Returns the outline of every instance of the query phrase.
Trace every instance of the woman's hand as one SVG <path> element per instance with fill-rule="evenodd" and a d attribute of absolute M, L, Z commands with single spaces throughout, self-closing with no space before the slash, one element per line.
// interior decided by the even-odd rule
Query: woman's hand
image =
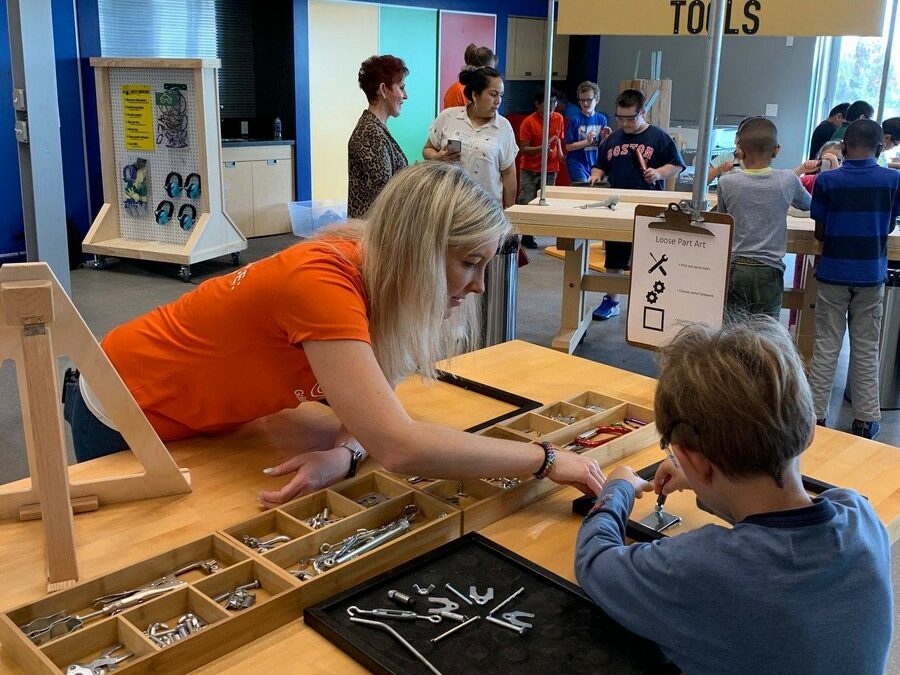
<path fill-rule="evenodd" d="M 565 450 L 557 449 L 556 458 L 548 478 L 559 484 L 569 485 L 577 488 L 586 495 L 595 496 L 599 494 L 606 479 L 596 460 Z"/>
<path fill-rule="evenodd" d="M 691 487 L 682 469 L 676 466 L 670 458 L 666 458 L 659 466 L 652 482 L 654 492 L 658 494 L 663 494 L 668 495 L 673 492 L 691 488 Z"/>
<path fill-rule="evenodd" d="M 277 477 L 296 472 L 295 476 L 280 490 L 259 492 L 258 499 L 263 506 L 270 508 L 284 503 L 296 497 L 305 495 L 333 484 L 343 479 L 350 470 L 351 453 L 342 446 L 323 451 L 309 452 L 297 455 L 283 463 L 263 472 L 270 476 Z"/>
<path fill-rule="evenodd" d="M 644 493 L 652 491 L 654 487 L 651 483 L 645 480 L 636 474 L 631 467 L 625 466 L 617 466 L 607 477 L 607 481 L 611 481 L 617 479 L 624 480 L 630 483 L 634 490 L 636 498 L 641 498 Z"/>
<path fill-rule="evenodd" d="M 459 161 L 461 157 L 461 152 L 457 151 L 450 151 L 445 147 L 438 151 L 434 159 L 441 161 L 452 162 Z"/>

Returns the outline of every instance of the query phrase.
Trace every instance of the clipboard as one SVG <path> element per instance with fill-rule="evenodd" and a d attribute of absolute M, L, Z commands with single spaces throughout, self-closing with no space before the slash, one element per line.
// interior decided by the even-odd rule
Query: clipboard
<path fill-rule="evenodd" d="M 626 323 L 626 342 L 634 347 L 656 350 L 668 343 L 685 325 L 703 322 L 717 327 L 722 324 L 727 294 L 734 222 L 733 217 L 723 213 L 694 211 L 687 201 L 662 207 L 658 205 L 636 205 L 635 211 L 630 291 Z"/>

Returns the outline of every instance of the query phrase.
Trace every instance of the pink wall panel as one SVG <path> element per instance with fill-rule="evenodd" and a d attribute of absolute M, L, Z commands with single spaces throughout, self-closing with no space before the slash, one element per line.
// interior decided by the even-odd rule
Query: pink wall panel
<path fill-rule="evenodd" d="M 465 48 L 471 43 L 481 46 L 489 46 L 496 54 L 496 15 L 441 11 L 439 31 L 439 75 L 438 108 L 440 109 L 444 94 L 449 86 L 457 81 L 458 75 L 465 65 L 464 58 Z"/>

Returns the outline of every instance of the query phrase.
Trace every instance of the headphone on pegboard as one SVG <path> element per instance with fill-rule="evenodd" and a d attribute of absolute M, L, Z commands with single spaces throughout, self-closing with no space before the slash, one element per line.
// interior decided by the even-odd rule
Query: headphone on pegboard
<path fill-rule="evenodd" d="M 201 193 L 201 179 L 198 173 L 189 173 L 184 181 L 184 190 L 187 197 L 191 199 L 197 199 Z"/>
<path fill-rule="evenodd" d="M 178 214 L 178 220 L 182 229 L 189 232 L 194 226 L 197 216 L 196 208 L 192 204 L 186 203 L 180 207 Z"/>
<path fill-rule="evenodd" d="M 165 225 L 174 217 L 174 204 L 168 200 L 162 200 L 157 206 L 155 210 L 155 221 L 160 225 Z"/>
<path fill-rule="evenodd" d="M 165 191 L 169 197 L 176 198 L 180 195 L 184 186 L 184 182 L 182 177 L 178 172 L 172 171 L 167 176 L 165 180 Z"/>

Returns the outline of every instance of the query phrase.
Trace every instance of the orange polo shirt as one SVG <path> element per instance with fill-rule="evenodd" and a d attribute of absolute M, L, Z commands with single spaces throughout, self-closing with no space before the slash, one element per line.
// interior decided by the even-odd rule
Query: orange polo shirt
<path fill-rule="evenodd" d="M 533 147 L 541 147 L 543 143 L 543 117 L 534 112 L 525 118 L 522 122 L 519 129 L 519 141 Z M 563 116 L 556 112 L 551 112 L 549 139 L 556 135 L 560 142 L 565 142 L 565 122 Z M 541 153 L 529 155 L 520 152 L 520 168 L 534 172 L 541 172 Z M 550 144 L 548 152 L 548 159 L 547 172 L 559 172 L 559 143 Z"/>
<path fill-rule="evenodd" d="M 468 102 L 467 101 L 464 94 L 464 87 L 460 82 L 456 82 L 448 88 L 444 96 L 442 110 L 453 107 L 466 106 Z"/>
<path fill-rule="evenodd" d="M 104 350 L 160 437 L 165 441 L 230 431 L 249 421 L 326 396 L 311 369 L 301 345 L 302 341 L 351 339 L 371 343 L 358 241 L 321 240 L 300 243 L 230 274 L 209 280 L 171 304 L 165 305 L 112 330 L 101 343 Z"/>

